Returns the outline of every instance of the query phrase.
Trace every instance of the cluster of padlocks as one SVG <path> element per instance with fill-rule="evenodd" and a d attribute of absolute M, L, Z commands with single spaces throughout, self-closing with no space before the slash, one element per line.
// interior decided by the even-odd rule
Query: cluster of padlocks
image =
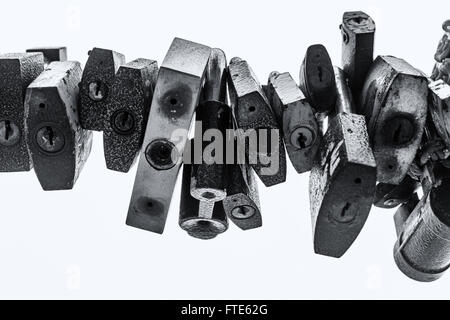
<path fill-rule="evenodd" d="M 342 67 L 334 67 L 324 45 L 309 46 L 300 69 L 299 85 L 289 73 L 271 72 L 266 85 L 261 85 L 247 62 L 235 57 L 228 63 L 223 51 L 177 38 L 173 42 L 161 66 L 154 60 L 139 59 L 126 63 L 124 55 L 111 50 L 93 48 L 83 71 L 78 62 L 67 61 L 66 48 L 36 48 L 25 53 L 0 55 L 0 172 L 29 171 L 33 168 L 44 190 L 67 190 L 73 187 L 90 153 L 93 131 L 103 131 L 104 151 L 107 169 L 127 173 L 137 160 L 138 167 L 127 218 L 127 225 L 157 233 L 163 232 L 175 185 L 181 165 L 183 169 L 179 225 L 191 236 L 202 239 L 211 239 L 226 231 L 229 219 L 243 231 L 263 226 L 255 176 L 267 187 L 285 182 L 287 157 L 298 173 L 310 172 L 310 199 L 315 251 L 319 254 L 338 258 L 345 254 L 360 233 L 373 205 L 383 208 L 399 207 L 395 217 L 398 240 L 394 250 L 395 262 L 405 274 L 418 281 L 431 281 L 440 277 L 450 265 L 450 163 L 450 20 L 443 23 L 444 34 L 435 57 L 436 65 L 430 78 L 403 60 L 392 56 L 374 56 L 375 22 L 364 12 L 346 12 L 340 27 L 342 36 Z M 190 139 L 188 133 L 195 119 L 194 137 Z"/>

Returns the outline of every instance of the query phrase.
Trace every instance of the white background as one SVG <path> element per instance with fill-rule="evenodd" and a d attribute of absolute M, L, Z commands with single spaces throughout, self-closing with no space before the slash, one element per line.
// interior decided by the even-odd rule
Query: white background
<path fill-rule="evenodd" d="M 339 260 L 313 255 L 308 194 L 308 175 L 298 176 L 290 165 L 287 183 L 269 189 L 261 188 L 260 193 L 264 219 L 264 228 L 245 233 L 232 226 L 228 232 L 213 241 L 204 242 L 189 238 L 177 225 L 179 197 L 179 187 L 175 192 L 165 234 L 161 236 L 126 227 L 125 220 L 136 168 L 129 175 L 108 171 L 104 165 L 101 134 L 97 133 L 91 156 L 73 192 L 42 192 L 34 173 L 2 174 L 0 178 L 0 298 L 64 298 L 243 299 L 361 298 L 449 298 L 450 274 L 431 284 L 420 284 L 408 279 L 397 268 L 391 255 L 396 238 L 393 223 L 393 212 L 373 210 L 361 235 L 346 256 Z M 341 40 L 339 25 L 344 11 L 363 10 L 370 14 L 377 23 L 376 54 L 389 54 L 401 57 L 428 73 L 432 70 L 434 52 L 443 33 L 441 23 L 450 17 L 450 4 L 449 0 L 437 1 L 284 1 L 234 1 L 58 1 L 40 0 L 36 1 L 10 1 L 2 3 L 0 25 L 2 31 L 1 52 L 23 51 L 28 47 L 47 45 L 66 45 L 69 49 L 69 58 L 85 63 L 88 51 L 95 46 L 113 49 L 126 54 L 128 61 L 140 57 L 162 60 L 172 40 L 176 36 L 224 49 L 228 57 L 240 56 L 249 62 L 263 83 L 272 70 L 291 72 L 296 79 L 307 46 L 317 43 L 326 45 L 335 64 L 340 64 Z"/>

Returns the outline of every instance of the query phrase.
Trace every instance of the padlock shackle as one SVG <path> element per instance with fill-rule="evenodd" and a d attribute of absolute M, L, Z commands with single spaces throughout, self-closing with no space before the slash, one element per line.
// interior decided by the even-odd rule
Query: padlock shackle
<path fill-rule="evenodd" d="M 334 67 L 334 69 L 336 84 L 337 97 L 336 104 L 336 113 L 355 113 L 355 109 L 354 102 L 348 83 L 347 78 L 343 70 L 338 67 Z"/>
<path fill-rule="evenodd" d="M 212 49 L 208 64 L 206 70 L 206 78 L 203 90 L 203 102 L 214 101 L 225 103 L 227 102 L 227 87 L 226 83 L 227 81 L 226 76 L 227 60 L 224 52 L 220 49 Z"/>

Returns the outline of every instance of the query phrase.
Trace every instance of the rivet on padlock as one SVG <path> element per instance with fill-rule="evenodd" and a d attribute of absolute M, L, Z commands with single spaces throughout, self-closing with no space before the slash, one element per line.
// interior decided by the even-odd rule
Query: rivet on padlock
<path fill-rule="evenodd" d="M 25 90 L 31 82 L 35 80 L 44 69 L 44 59 L 42 53 L 19 53 L 15 54 L 4 54 L 0 55 L 0 153 L 0 172 L 7 172 L 30 171 L 33 165 L 30 157 L 25 134 L 25 124 L 24 120 L 25 114 L 24 106 Z"/>
<path fill-rule="evenodd" d="M 226 197 L 225 174 L 225 139 L 227 135 L 226 130 L 231 128 L 231 111 L 229 107 L 226 103 L 227 91 L 226 73 L 227 63 L 225 54 L 219 49 L 212 49 L 211 56 L 208 63 L 205 83 L 202 94 L 202 100 L 196 110 L 196 122 L 197 126 L 202 126 L 196 128 L 194 143 L 194 164 L 192 165 L 191 194 L 195 199 L 204 202 L 217 202 L 221 201 Z M 213 140 L 220 150 L 213 150 L 210 154 L 206 154 L 206 148 Z M 213 159 L 205 159 L 205 156 L 211 157 Z M 220 133 L 220 137 L 215 136 Z M 199 143 L 199 147 L 195 146 Z"/>
<path fill-rule="evenodd" d="M 108 169 L 120 172 L 128 172 L 135 162 L 139 154 L 143 141 L 147 124 L 150 107 L 158 73 L 158 66 L 156 61 L 145 59 L 138 59 L 121 66 L 120 66 L 112 86 L 111 93 L 111 97 L 107 105 L 107 113 L 106 117 L 109 119 L 103 131 L 104 151 L 106 163 Z"/>
<path fill-rule="evenodd" d="M 227 217 L 221 201 L 199 201 L 191 195 L 191 175 L 192 167 L 188 164 L 184 164 L 181 197 L 179 223 L 180 227 L 187 232 L 192 237 L 205 240 L 213 239 L 218 235 L 226 231 L 228 227 Z"/>
<path fill-rule="evenodd" d="M 175 38 L 161 66 L 156 84 L 137 172 L 127 218 L 127 225 L 157 233 L 163 233 L 173 192 L 181 164 L 181 160 L 195 109 L 198 105 L 206 68 L 211 52 L 210 48 L 199 44 L 177 38 Z"/>
<path fill-rule="evenodd" d="M 396 207 L 408 201 L 410 198 L 420 186 L 420 182 L 414 179 L 410 176 L 406 175 L 405 179 L 398 185 L 393 185 L 389 184 L 379 183 L 376 188 L 374 203 L 376 207 L 387 209 L 391 209 Z"/>
<path fill-rule="evenodd" d="M 414 159 L 420 144 L 426 119 L 428 90 L 427 85 L 427 80 L 422 73 L 403 60 L 390 56 L 380 56 L 375 61 L 370 70 L 362 91 L 359 114 L 365 115 L 368 125 L 368 129 L 378 168 L 378 182 L 392 184 L 399 184 L 405 177 Z"/>
<path fill-rule="evenodd" d="M 42 53 L 44 56 L 44 61 L 46 65 L 50 64 L 52 62 L 62 62 L 67 61 L 67 48 L 65 47 L 37 47 L 35 48 L 27 49 L 26 52 L 33 53 Z"/>
<path fill-rule="evenodd" d="M 230 81 L 230 97 L 233 114 L 237 126 L 238 138 L 239 143 L 245 146 L 247 158 L 250 164 L 266 187 L 269 187 L 286 182 L 286 156 L 284 143 L 280 134 L 278 124 L 276 117 L 258 80 L 247 62 L 236 57 L 231 60 L 229 67 Z M 257 141 L 252 141 L 251 136 L 255 136 Z"/>
<path fill-rule="evenodd" d="M 326 49 L 323 45 L 317 44 L 319 45 L 313 45 L 308 48 L 304 59 L 300 69 L 300 88 L 315 111 L 319 113 L 328 113 L 334 110 L 336 99 L 336 92 L 335 77 L 332 62 Z"/>
<path fill-rule="evenodd" d="M 311 213 L 314 238 L 314 248 L 316 253 L 337 258 L 342 256 L 351 246 L 364 226 L 372 205 L 376 186 L 376 163 L 370 145 L 364 117 L 353 113 L 351 93 L 342 70 L 335 69 L 338 96 L 337 103 L 337 114 L 329 119 L 329 127 L 323 139 L 320 151 L 320 160 L 312 170 L 310 180 L 310 191 Z"/>
<path fill-rule="evenodd" d="M 27 140 L 33 160 L 36 174 L 44 190 L 63 190 L 72 189 L 90 153 L 92 142 L 92 132 L 82 129 L 78 117 L 78 102 L 79 84 L 82 72 L 80 64 L 76 62 L 53 62 L 47 68 L 27 89 L 25 105 L 26 109 L 26 122 L 28 130 Z"/>
<path fill-rule="evenodd" d="M 83 128 L 88 130 L 103 131 L 106 127 L 109 120 L 107 117 L 107 108 L 109 103 L 110 93 L 116 74 L 120 66 L 125 63 L 125 56 L 115 51 L 105 49 L 95 48 L 89 51 L 89 56 L 84 69 L 80 86 L 80 122 Z"/>
<path fill-rule="evenodd" d="M 311 170 L 317 154 L 321 138 L 317 122 L 310 104 L 306 101 L 305 97 L 289 73 L 284 73 L 272 72 L 269 78 L 267 89 L 267 95 L 274 111 L 283 130 L 283 136 L 287 151 L 291 161 L 294 167 L 298 173 L 303 173 Z"/>
<path fill-rule="evenodd" d="M 344 12 L 342 25 L 340 26 L 343 38 L 342 49 L 342 63 L 343 69 L 348 78 L 349 85 L 356 100 L 357 99 L 364 84 L 368 72 L 373 61 L 373 57 L 375 33 L 376 28 L 375 23 L 370 16 L 363 12 L 358 11 L 354 12 Z"/>
<path fill-rule="evenodd" d="M 450 266 L 450 206 L 448 194 L 450 189 L 450 179 L 443 179 L 439 186 L 432 189 L 430 193 L 426 193 L 409 216 L 405 214 L 397 213 L 395 221 L 398 234 L 398 239 L 394 249 L 394 256 L 397 265 L 402 272 L 409 277 L 417 281 L 426 282 L 434 281 L 440 278 Z"/>

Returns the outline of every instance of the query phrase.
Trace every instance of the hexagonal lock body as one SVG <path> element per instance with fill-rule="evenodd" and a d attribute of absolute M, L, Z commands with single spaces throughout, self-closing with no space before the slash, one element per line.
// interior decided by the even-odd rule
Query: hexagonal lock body
<path fill-rule="evenodd" d="M 79 90 L 78 85 L 80 81 L 82 71 L 79 62 L 53 62 L 48 67 L 27 89 L 25 105 L 26 111 L 26 122 L 28 129 L 27 139 L 34 164 L 36 174 L 44 190 L 63 190 L 72 189 L 82 169 L 90 154 L 92 142 L 92 133 L 81 128 L 78 116 L 78 96 Z"/>

